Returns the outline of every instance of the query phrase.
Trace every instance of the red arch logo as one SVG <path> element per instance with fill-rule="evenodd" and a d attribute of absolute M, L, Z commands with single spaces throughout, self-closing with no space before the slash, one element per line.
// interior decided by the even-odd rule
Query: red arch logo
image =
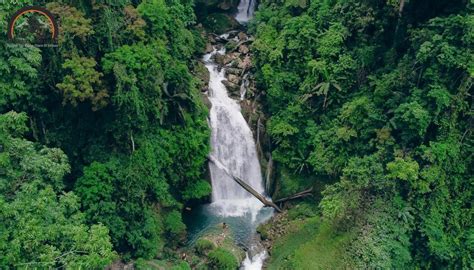
<path fill-rule="evenodd" d="M 23 16 L 30 13 L 37 13 L 46 18 L 47 19 L 51 34 L 51 40 L 56 41 L 58 34 L 58 26 L 56 21 L 54 17 L 51 12 L 46 9 L 42 7 L 36 6 L 28 6 L 23 8 L 22 8 L 15 13 L 11 18 L 8 25 L 8 38 L 12 41 L 15 37 L 15 29 L 17 21 Z"/>

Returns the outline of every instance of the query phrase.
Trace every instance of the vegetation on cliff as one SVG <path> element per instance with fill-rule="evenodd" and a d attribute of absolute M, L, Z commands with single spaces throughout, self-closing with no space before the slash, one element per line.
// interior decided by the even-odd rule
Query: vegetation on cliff
<path fill-rule="evenodd" d="M 268 128 L 274 143 L 273 157 L 280 169 L 278 196 L 284 196 L 287 191 L 327 182 L 319 205 L 323 219 L 337 232 L 354 236 L 345 247 L 345 253 L 351 258 L 352 267 L 362 269 L 392 269 L 431 268 L 468 269 L 474 266 L 472 251 L 474 247 L 472 161 L 473 144 L 472 127 L 473 29 L 472 5 L 464 1 L 269 1 L 263 0 L 252 26 L 256 38 L 253 47 L 258 73 L 259 87 L 265 91 L 265 106 L 270 117 Z M 314 239 L 298 248 L 295 254 L 304 254 L 311 246 L 321 244 Z M 318 251 L 311 256 L 295 255 L 295 260 L 318 260 Z"/>
<path fill-rule="evenodd" d="M 181 210 L 186 202 L 203 198 L 210 194 L 210 186 L 204 177 L 210 135 L 206 121 L 207 109 L 200 98 L 196 79 L 192 74 L 195 58 L 204 48 L 204 42 L 198 30 L 192 1 L 171 1 L 157 0 L 135 1 L 48 1 L 46 6 L 57 18 L 60 28 L 57 48 L 24 46 L 7 40 L 5 21 L 19 8 L 44 2 L 24 0 L 0 5 L 3 34 L 0 38 L 0 180 L 0 268 L 52 268 L 56 267 L 98 269 L 103 268 L 115 259 L 154 258 L 164 250 L 182 243 L 186 228 L 181 219 Z"/>

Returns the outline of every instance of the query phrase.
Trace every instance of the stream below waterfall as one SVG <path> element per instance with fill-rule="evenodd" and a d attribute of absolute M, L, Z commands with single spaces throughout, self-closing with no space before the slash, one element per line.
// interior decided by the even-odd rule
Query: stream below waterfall
<path fill-rule="evenodd" d="M 260 243 L 260 239 L 256 232 L 257 226 L 271 218 L 274 209 L 264 207 L 262 203 L 241 187 L 221 168 L 211 162 L 209 166 L 212 185 L 212 203 L 196 207 L 185 216 L 185 221 L 187 225 L 191 244 L 218 224 L 226 224 L 232 233 L 234 241 L 246 251 L 246 257 L 241 264 L 241 269 L 248 270 L 261 270 L 267 255 L 266 250 Z M 262 175 L 252 131 L 241 113 L 239 101 L 229 97 L 228 91 L 222 81 L 226 80 L 225 73 L 225 67 L 219 67 L 214 58 L 219 55 L 225 55 L 225 48 L 214 46 L 213 51 L 203 56 L 203 61 L 210 74 L 208 97 L 212 105 L 210 112 L 211 142 L 211 155 L 229 170 L 231 174 L 243 180 L 255 190 L 261 194 L 265 193 Z M 235 19 L 241 23 L 247 23 L 252 17 L 256 4 L 256 0 L 241 0 Z M 241 87 L 245 87 L 245 79 Z M 241 98 L 245 95 L 243 91 Z"/>

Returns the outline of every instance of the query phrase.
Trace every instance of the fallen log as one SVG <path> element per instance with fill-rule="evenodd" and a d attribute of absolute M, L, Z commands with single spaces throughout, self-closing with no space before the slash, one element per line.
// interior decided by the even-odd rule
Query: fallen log
<path fill-rule="evenodd" d="M 286 201 L 291 200 L 308 196 L 312 196 L 313 187 L 312 187 L 308 189 L 294 194 L 290 196 L 279 199 L 274 202 L 276 203 L 281 203 Z"/>
<path fill-rule="evenodd" d="M 267 207 L 273 207 L 276 211 L 280 213 L 282 212 L 280 208 L 274 203 L 273 202 L 268 200 L 262 195 L 241 179 L 231 174 L 231 172 L 219 161 L 214 157 L 209 155 L 208 159 L 221 169 L 228 175 L 243 188 L 252 195 L 260 201 Z"/>

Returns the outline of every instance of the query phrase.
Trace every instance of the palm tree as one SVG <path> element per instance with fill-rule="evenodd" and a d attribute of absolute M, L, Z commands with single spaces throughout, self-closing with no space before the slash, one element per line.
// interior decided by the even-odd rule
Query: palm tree
<path fill-rule="evenodd" d="M 341 91 L 342 89 L 336 80 L 330 77 L 329 73 L 326 67 L 322 67 L 313 62 L 312 66 L 313 66 L 312 72 L 313 76 L 317 80 L 311 80 L 317 82 L 311 89 L 309 93 L 304 94 L 301 99 L 304 102 L 316 95 L 317 96 L 324 96 L 323 104 L 323 108 L 326 109 L 328 105 L 328 95 L 333 88 L 338 91 Z M 314 85 L 314 83 L 309 84 Z"/>

